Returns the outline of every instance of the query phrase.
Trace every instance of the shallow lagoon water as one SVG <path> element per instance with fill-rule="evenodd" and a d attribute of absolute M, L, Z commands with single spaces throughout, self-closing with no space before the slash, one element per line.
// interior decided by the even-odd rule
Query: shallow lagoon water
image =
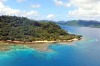
<path fill-rule="evenodd" d="M 84 36 L 82 40 L 74 42 L 68 44 L 67 46 L 67 44 L 53 44 L 48 47 L 48 48 L 54 50 L 50 52 L 44 52 L 40 51 L 30 48 L 23 49 L 17 48 L 16 50 L 13 46 L 12 49 L 12 50 L 4 52 L 0 52 L 0 66 L 100 66 L 100 28 L 96 28 L 80 27 L 73 27 L 61 25 L 62 28 L 69 31 L 71 33 L 79 34 Z M 73 44 L 71 45 L 70 46 L 69 44 Z"/>

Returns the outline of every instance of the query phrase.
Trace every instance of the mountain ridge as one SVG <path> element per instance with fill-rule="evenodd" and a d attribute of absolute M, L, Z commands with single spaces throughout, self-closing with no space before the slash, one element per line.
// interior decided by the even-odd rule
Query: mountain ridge
<path fill-rule="evenodd" d="M 70 20 L 72 21 L 68 21 L 56 22 L 59 24 L 70 26 L 76 26 L 83 27 L 87 27 L 100 28 L 100 22 L 95 20 Z"/>

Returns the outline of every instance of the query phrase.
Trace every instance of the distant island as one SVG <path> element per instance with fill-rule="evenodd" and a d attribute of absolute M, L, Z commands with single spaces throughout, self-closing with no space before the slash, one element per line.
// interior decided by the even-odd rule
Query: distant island
<path fill-rule="evenodd" d="M 100 22 L 99 21 L 91 20 L 73 20 L 69 21 L 60 21 L 56 23 L 69 26 L 76 26 L 83 27 L 87 27 L 100 28 Z"/>
<path fill-rule="evenodd" d="M 9 16 L 4 15 L 0 16 L 0 41 L 3 41 L 16 42 L 20 41 L 25 42 L 41 42 L 45 41 L 43 42 L 52 41 L 67 41 L 73 39 L 79 39 L 77 40 L 81 39 L 82 36 L 81 35 L 69 34 L 69 33 L 62 29 L 61 28 L 60 26 L 53 22 L 52 21 L 48 22 L 44 21 L 46 22 L 40 21 L 32 20 L 25 17 Z"/>

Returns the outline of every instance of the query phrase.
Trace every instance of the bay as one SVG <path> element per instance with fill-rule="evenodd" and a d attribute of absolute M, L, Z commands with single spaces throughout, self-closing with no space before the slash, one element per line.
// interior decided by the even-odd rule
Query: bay
<path fill-rule="evenodd" d="M 100 28 L 96 28 L 82 27 L 75 27 L 71 26 L 59 25 L 65 30 L 66 30 L 71 33 L 78 34 L 79 36 L 79 34 L 83 36 L 83 39 L 82 40 L 69 43 L 63 44 L 59 43 L 50 45 L 48 48 L 54 51 L 46 52 L 40 51 L 30 48 L 22 49 L 18 48 L 20 49 L 13 49 L 9 51 L 4 51 L 6 52 L 2 51 L 0 53 L 0 66 L 100 66 Z"/>

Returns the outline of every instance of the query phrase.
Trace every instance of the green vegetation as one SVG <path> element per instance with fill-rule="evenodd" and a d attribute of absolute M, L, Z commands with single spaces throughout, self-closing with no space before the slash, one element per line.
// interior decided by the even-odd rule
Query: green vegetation
<path fill-rule="evenodd" d="M 25 17 L 9 16 L 7 16 L 3 15 L 5 16 L 0 16 L 0 40 L 4 40 L 7 41 L 5 40 L 19 41 L 23 41 L 27 42 L 42 40 L 40 41 L 45 40 L 49 40 L 47 41 L 55 40 L 53 41 L 62 40 L 66 40 L 76 38 L 80 39 L 81 36 L 79 35 L 70 34 L 62 29 L 61 28 L 61 27 L 57 25 L 53 22 L 49 21 L 51 22 L 42 22 L 42 21 L 40 22 L 35 20 L 31 20 Z"/>
<path fill-rule="evenodd" d="M 88 20 L 70 20 L 72 21 L 65 22 L 61 22 L 57 23 L 60 24 L 70 26 L 74 26 L 87 27 L 100 28 L 100 22 L 91 20 L 87 21 Z"/>

